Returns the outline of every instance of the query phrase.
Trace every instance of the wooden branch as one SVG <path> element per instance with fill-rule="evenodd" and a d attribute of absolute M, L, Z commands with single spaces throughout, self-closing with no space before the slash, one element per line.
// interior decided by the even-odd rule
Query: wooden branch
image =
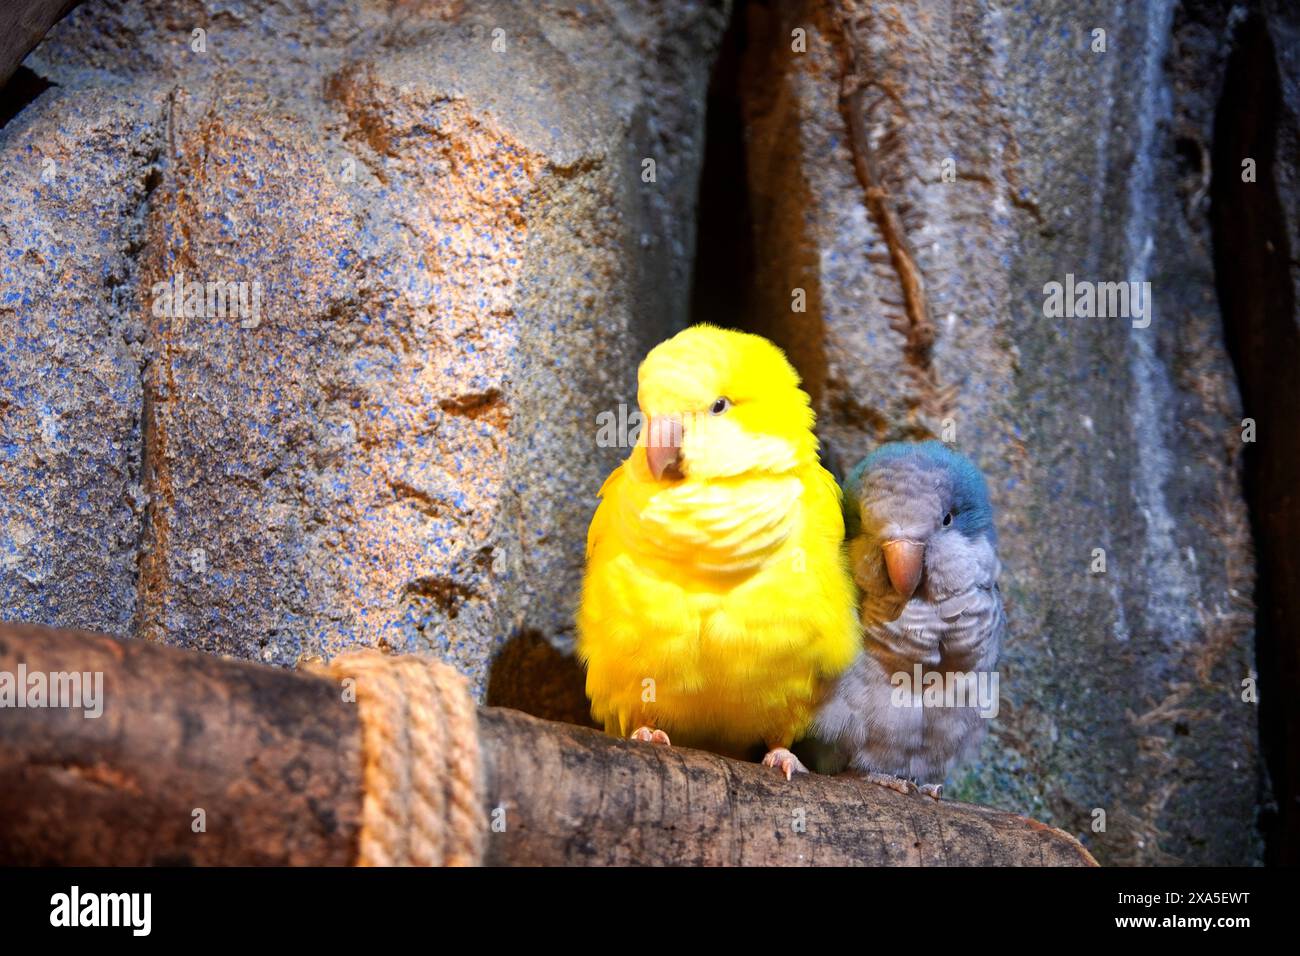
<path fill-rule="evenodd" d="M 506 831 L 489 836 L 486 864 L 564 865 L 672 864 L 691 865 L 1097 865 L 1074 837 L 1026 818 L 971 805 L 904 795 L 854 778 L 801 775 L 790 781 L 771 769 L 689 749 L 660 747 L 615 739 L 587 728 L 541 721 L 516 711 L 489 708 L 479 712 L 480 739 L 488 774 L 489 806 L 505 808 Z"/>
<path fill-rule="evenodd" d="M 50 30 L 80 0 L 6 0 L 3 20 L 0 24 L 0 87 L 5 84 L 28 54 Z"/>
<path fill-rule="evenodd" d="M 343 703 L 334 684 L 318 677 L 96 634 L 12 624 L 0 626 L 0 680 L 25 662 L 27 673 L 75 672 L 103 673 L 102 716 L 89 719 L 81 708 L 0 709 L 0 863 L 83 865 L 348 864 L 353 859 L 360 816 L 361 744 L 354 706 Z M 197 811 L 202 811 L 207 832 L 194 832 Z"/>
<path fill-rule="evenodd" d="M 0 625 L 0 680 L 25 665 L 28 674 L 77 671 L 103 673 L 103 715 L 92 719 L 73 709 L 0 709 L 0 863 L 103 865 L 168 863 L 338 865 L 354 860 L 362 799 L 360 736 L 356 710 L 324 676 L 251 665 L 152 644 L 27 625 Z M 1027 819 L 974 806 L 909 797 L 855 780 L 812 775 L 788 782 L 774 771 L 697 751 L 630 743 L 585 728 L 545 721 L 508 709 L 481 708 L 477 726 L 486 782 L 484 813 L 495 819 L 484 862 L 490 865 L 731 864 L 1094 865 L 1089 853 L 1069 835 Z M 206 815 L 206 832 L 194 832 L 195 809 Z"/>

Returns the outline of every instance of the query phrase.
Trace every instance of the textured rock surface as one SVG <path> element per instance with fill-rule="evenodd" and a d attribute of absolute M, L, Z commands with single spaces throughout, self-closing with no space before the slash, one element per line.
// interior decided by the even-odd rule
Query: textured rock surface
<path fill-rule="evenodd" d="M 145 190 L 149 112 L 159 104 L 145 94 L 108 90 L 75 93 L 51 88 L 39 100 L 45 122 L 29 122 L 26 114 L 0 131 L 0 366 L 0 607 L 2 616 L 124 633 L 129 630 L 135 606 L 136 556 L 144 498 L 140 485 L 140 424 L 142 397 L 137 348 L 128 327 L 134 270 L 130 250 L 137 210 Z"/>
<path fill-rule="evenodd" d="M 0 132 L 5 245 L 0 364 L 0 608 L 0 616 L 124 633 L 281 664 L 355 643 L 435 652 L 454 661 L 484 689 L 490 654 L 516 632 L 537 631 L 562 646 L 567 639 L 594 490 L 622 452 L 596 447 L 595 413 L 631 399 L 638 355 L 686 318 L 704 87 L 726 14 L 719 4 L 643 1 L 574 6 L 560 3 L 89 3 L 70 14 L 26 62 L 54 84 Z M 154 284 L 183 280 L 243 283 L 261 295 L 258 315 L 158 316 Z M 656 160 L 655 182 L 642 180 L 642 158 Z M 40 181 L 47 157 L 57 164 L 52 183 Z"/>
<path fill-rule="evenodd" d="M 977 768 L 957 788 L 961 797 L 1025 812 L 1077 833 L 1103 863 L 1242 863 L 1259 858 L 1256 814 L 1262 791 L 1254 705 L 1241 702 L 1241 682 L 1253 669 L 1251 544 L 1239 477 L 1241 410 L 1219 327 L 1206 202 L 1213 112 L 1226 49 L 1226 9 L 1192 15 L 1163 0 L 1137 4 L 845 3 L 762 4 L 751 9 L 742 82 L 759 288 L 758 326 L 789 346 L 813 387 L 831 458 L 845 468 L 882 439 L 919 436 L 951 437 L 986 468 L 999 513 L 1003 582 L 1012 627 L 1002 666 L 1002 710 Z M 1119 318 L 1045 319 L 1043 286 L 1068 274 L 1092 281 L 1151 281 L 1155 312 L 1148 329 Z M 1090 574 L 1093 548 L 1106 549 L 1107 573 Z M 807 30 L 807 53 L 791 52 L 792 30 Z M 795 288 L 807 293 L 807 313 L 790 310 Z M 1096 28 L 1107 31 L 1106 53 L 1091 49 Z M 1092 832 L 1095 809 L 1106 811 L 1106 832 Z"/>

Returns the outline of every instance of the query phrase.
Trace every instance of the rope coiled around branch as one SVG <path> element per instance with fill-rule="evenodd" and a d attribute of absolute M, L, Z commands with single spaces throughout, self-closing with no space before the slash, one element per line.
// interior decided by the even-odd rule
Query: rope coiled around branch
<path fill-rule="evenodd" d="M 353 679 L 362 732 L 364 794 L 357 866 L 471 866 L 480 863 L 488 826 L 483 807 L 483 785 L 478 743 L 476 707 L 463 675 L 437 659 L 413 655 L 392 656 L 370 649 L 342 653 L 321 668 L 338 682 Z"/>

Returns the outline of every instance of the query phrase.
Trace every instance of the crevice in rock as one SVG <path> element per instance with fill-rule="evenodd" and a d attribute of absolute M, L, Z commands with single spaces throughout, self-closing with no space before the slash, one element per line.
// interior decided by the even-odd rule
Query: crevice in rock
<path fill-rule="evenodd" d="M 495 388 L 491 388 L 485 391 L 476 393 L 472 392 L 440 400 L 439 406 L 444 412 L 474 420 L 486 420 L 497 428 L 504 429 L 508 424 L 509 414 L 505 399 L 500 390 Z"/>
<path fill-rule="evenodd" d="M 762 334 L 780 345 L 797 367 L 820 415 L 821 431 L 842 421 L 883 434 L 887 424 L 877 412 L 825 400 L 839 391 L 826 351 L 817 238 L 811 235 L 812 218 L 806 214 L 815 201 L 802 174 L 799 117 L 792 109 L 804 64 L 789 52 L 792 27 L 825 31 L 840 51 L 843 84 L 840 111 L 865 211 L 881 237 L 886 251 L 869 256 L 886 288 L 897 283 L 885 296 L 889 326 L 902 337 L 900 372 L 907 377 L 907 402 L 922 413 L 908 433 L 914 438 L 934 437 L 929 423 L 949 415 L 957 390 L 940 384 L 932 357 L 938 330 L 932 316 L 926 286 L 910 237 L 919 216 L 897 192 L 897 179 L 910 177 L 897 128 L 905 119 L 895 91 L 856 60 L 862 38 L 851 35 L 855 26 L 844 21 L 812 22 L 799 8 L 758 0 L 738 0 L 712 75 L 706 119 L 705 156 L 698 208 L 698 236 L 691 318 Z M 883 108 L 899 112 L 882 137 L 874 130 L 875 115 Z M 835 471 L 835 449 L 823 434 L 824 460 Z"/>
<path fill-rule="evenodd" d="M 144 586 L 145 570 L 150 557 L 149 550 L 155 540 L 152 529 L 156 514 L 150 471 L 154 463 L 154 456 L 150 454 L 152 422 L 155 417 L 154 399 L 149 382 L 150 345 L 147 319 L 151 305 L 139 258 L 145 253 L 149 220 L 155 194 L 163 179 L 161 165 L 165 143 L 170 134 L 169 111 L 160 114 L 147 154 L 142 158 L 139 200 L 132 216 L 126 223 L 124 258 L 128 264 L 128 275 L 122 278 L 123 285 L 133 286 L 136 292 L 133 303 L 138 319 L 128 315 L 116 315 L 118 329 L 125 347 L 136 360 L 141 400 L 134 427 L 139 437 L 139 456 L 133 483 L 136 499 L 133 506 L 139 520 L 135 545 L 135 607 L 131 632 L 136 636 L 145 636 L 146 615 Z"/>
<path fill-rule="evenodd" d="M 434 606 L 448 620 L 456 619 L 461 608 L 466 602 L 480 597 L 476 591 L 462 583 L 453 576 L 441 575 L 429 575 L 410 581 L 405 587 L 403 596 L 407 601 Z"/>
<path fill-rule="evenodd" d="M 891 267 L 899 284 L 901 315 L 891 318 L 890 326 L 905 337 L 903 357 L 915 390 L 914 401 L 930 415 L 943 417 L 952 397 L 938 385 L 932 360 L 936 331 L 923 278 L 904 223 L 908 211 L 889 192 L 881 166 L 890 163 L 890 152 L 907 117 L 897 92 L 886 82 L 873 77 L 855 53 L 865 45 L 846 15 L 839 20 L 844 67 L 839 104 L 853 158 L 854 171 L 864 195 L 864 203 L 887 248 Z M 898 112 L 898 118 L 877 138 L 868 128 L 868 116 L 882 106 Z"/>
<path fill-rule="evenodd" d="M 26 67 L 19 67 L 7 83 L 0 90 L 0 128 L 2 128 L 47 89 L 56 85 Z"/>
<path fill-rule="evenodd" d="M 1277 135 L 1284 108 L 1273 43 L 1264 19 L 1252 15 L 1236 31 L 1215 122 L 1210 193 L 1215 272 L 1226 343 L 1238 376 L 1244 417 L 1256 421 L 1257 439 L 1244 447 L 1244 483 L 1256 549 L 1256 658 L 1259 675 L 1261 745 L 1278 807 L 1261 820 L 1269 863 L 1296 863 L 1300 837 L 1300 703 L 1294 696 L 1300 670 L 1300 553 L 1294 545 L 1300 536 L 1300 433 L 1295 428 L 1300 416 L 1300 332 L 1297 328 L 1286 219 L 1274 176 Z M 1243 181 L 1243 160 L 1255 160 L 1255 182 Z"/>
<path fill-rule="evenodd" d="M 699 196 L 692 318 L 763 335 L 782 347 L 797 369 L 815 407 L 820 407 L 828 379 L 817 246 L 809 231 L 812 219 L 804 214 L 814 204 L 810 188 L 796 160 L 800 130 L 789 106 L 790 84 L 795 81 L 795 63 L 788 55 L 789 17 L 798 13 L 796 7 L 752 0 L 736 0 L 713 68 L 705 118 L 704 163 Z M 765 164 L 760 170 L 751 164 L 757 154 Z"/>
<path fill-rule="evenodd" d="M 705 322 L 751 331 L 755 261 L 743 114 L 740 94 L 741 62 L 746 36 L 743 0 L 737 0 L 711 75 L 705 114 L 704 152 L 697 207 L 696 246 L 690 307 L 692 322 Z"/>
<path fill-rule="evenodd" d="M 429 492 L 401 480 L 390 478 L 388 483 L 396 501 L 407 501 L 419 512 L 431 518 L 442 519 L 455 512 L 452 507 Z"/>

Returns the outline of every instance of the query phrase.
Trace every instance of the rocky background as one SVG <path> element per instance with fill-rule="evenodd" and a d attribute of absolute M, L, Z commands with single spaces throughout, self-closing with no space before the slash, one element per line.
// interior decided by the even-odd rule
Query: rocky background
<path fill-rule="evenodd" d="M 5 258 L 0 393 L 5 436 L 3 574 L 0 597 L 6 616 L 106 630 L 284 665 L 359 643 L 449 656 L 483 688 L 491 655 L 510 636 L 526 629 L 565 639 L 593 491 L 621 455 L 593 444 L 595 413 L 633 395 L 636 362 L 650 345 L 687 320 L 695 200 L 708 70 L 725 22 L 721 10 L 695 3 L 576 7 L 529 3 L 86 3 L 59 24 L 26 65 L 51 85 L 3 129 Z M 177 276 L 264 283 L 260 322 L 154 316 L 152 288 Z M 641 158 L 656 158 L 656 182 L 642 183 Z"/>
<path fill-rule="evenodd" d="M 1295 597 L 1295 414 L 1300 414 L 1295 314 L 1300 17 L 1277 4 L 791 0 L 787 2 L 243 2 L 91 0 L 58 23 L 3 91 L 0 154 L 0 617 L 108 631 L 286 666 L 359 643 L 450 658 L 490 701 L 581 722 L 581 676 L 566 655 L 594 491 L 625 450 L 597 443 L 597 415 L 634 403 L 635 366 L 648 347 L 694 317 L 761 331 L 789 349 L 814 397 L 829 466 L 844 469 L 883 439 L 944 436 L 984 466 L 997 504 L 1011 636 L 1003 659 L 1001 716 L 957 796 L 1017 811 L 1075 832 L 1103 863 L 1258 863 L 1295 847 Z M 1151 281 L 1153 320 L 1044 318 L 1043 286 L 1068 274 L 1092 281 Z M 177 276 L 263 284 L 258 320 L 157 316 L 153 288 Z M 1257 678 L 1262 705 L 1243 700 L 1243 681 Z M 1242 443 L 1242 419 L 1256 420 L 1257 442 Z"/>

